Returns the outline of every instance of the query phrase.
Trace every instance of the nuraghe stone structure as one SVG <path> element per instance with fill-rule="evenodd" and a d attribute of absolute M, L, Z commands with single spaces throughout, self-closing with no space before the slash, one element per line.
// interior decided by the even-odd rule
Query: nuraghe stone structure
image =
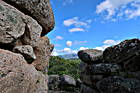
<path fill-rule="evenodd" d="M 80 67 L 81 71 L 80 78 L 83 84 L 81 86 L 81 92 L 79 93 L 140 93 L 140 40 L 138 39 L 133 39 L 129 40 L 126 40 L 117 45 L 110 47 L 107 48 L 103 51 L 92 49 L 82 50 L 78 52 L 78 55 L 82 62 L 81 61 Z"/>
<path fill-rule="evenodd" d="M 47 84 L 48 82 L 47 69 L 49 62 L 50 56 L 54 46 L 50 43 L 49 39 L 45 35 L 53 29 L 54 25 L 54 17 L 51 6 L 49 0 L 0 0 L 0 93 L 48 93 L 48 88 Z"/>

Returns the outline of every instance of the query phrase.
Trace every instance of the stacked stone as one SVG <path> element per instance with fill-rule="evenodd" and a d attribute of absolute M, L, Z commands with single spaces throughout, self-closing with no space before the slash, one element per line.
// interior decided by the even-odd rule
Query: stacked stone
<path fill-rule="evenodd" d="M 82 62 L 81 61 L 80 68 L 81 72 L 80 74 L 80 78 L 82 82 L 81 91 L 81 93 L 140 93 L 140 50 L 140 40 L 138 39 L 132 39 L 130 40 L 126 40 L 117 45 L 110 47 L 109 47 L 103 51 L 92 49 L 82 50 L 78 52 L 78 55 Z"/>
<path fill-rule="evenodd" d="M 47 75 L 47 69 L 46 69 L 49 63 L 50 56 L 53 49 L 53 45 L 50 42 L 47 36 L 44 36 L 53 29 L 54 25 L 54 17 L 49 0 L 4 0 L 0 0 L 0 93 L 47 93 L 48 89 L 47 84 L 48 80 Z"/>
<path fill-rule="evenodd" d="M 68 75 L 49 75 L 49 85 L 48 83 L 49 88 L 49 92 L 47 93 L 79 93 L 79 88 L 77 83 L 81 83 L 77 81 L 72 77 Z"/>

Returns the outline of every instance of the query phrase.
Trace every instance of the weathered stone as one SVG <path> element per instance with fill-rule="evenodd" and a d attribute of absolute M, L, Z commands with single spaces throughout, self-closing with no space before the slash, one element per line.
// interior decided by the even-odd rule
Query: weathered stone
<path fill-rule="evenodd" d="M 62 75 L 61 77 L 60 75 L 60 80 L 61 80 L 60 84 L 60 88 L 61 90 L 70 91 L 75 91 L 76 86 L 76 82 L 74 78 L 70 76 L 66 75 Z"/>
<path fill-rule="evenodd" d="M 87 68 L 88 70 L 88 65 L 86 63 L 82 62 L 81 61 L 79 66 L 80 72 L 85 72 L 86 70 Z"/>
<path fill-rule="evenodd" d="M 52 45 L 50 43 L 48 38 L 46 37 L 41 37 L 36 46 L 35 48 L 34 46 L 34 52 L 36 56 L 36 60 L 35 61 L 34 60 L 32 64 L 34 65 L 37 70 L 41 71 L 45 71 L 47 67 L 49 64 L 49 62 L 52 50 Z"/>
<path fill-rule="evenodd" d="M 27 64 L 22 55 L 13 53 L 9 51 L 0 49 L 0 92 L 3 93 L 45 93 L 49 90 L 48 89 L 46 84 L 47 80 L 46 76 L 45 76 L 41 73 L 37 71 L 36 70 L 33 65 L 31 65 Z"/>
<path fill-rule="evenodd" d="M 80 78 L 84 84 L 94 87 L 95 87 L 97 82 L 103 79 L 103 75 L 88 75 L 85 73 L 81 73 L 80 76 Z"/>
<path fill-rule="evenodd" d="M 123 78 L 121 77 L 116 76 L 112 77 L 106 78 L 102 80 L 97 83 L 97 87 L 100 92 L 101 93 L 140 93 L 140 81 L 136 79 Z"/>
<path fill-rule="evenodd" d="M 60 79 L 59 75 L 49 75 L 49 82 L 48 87 L 49 85 L 49 90 L 55 90 L 53 91 L 59 90 Z"/>
<path fill-rule="evenodd" d="M 9 5 L 2 1 L 0 1 L 0 44 L 3 45 L 1 44 L 6 44 L 8 45 L 15 42 L 16 40 L 24 34 L 25 30 L 25 23 L 23 21 L 23 14 L 19 11 L 13 7 Z"/>
<path fill-rule="evenodd" d="M 121 71 L 121 67 L 119 65 L 115 64 L 99 63 L 101 64 L 98 64 L 90 65 L 88 68 L 90 74 L 101 74 L 105 75 L 118 72 Z"/>
<path fill-rule="evenodd" d="M 124 68 L 129 70 L 130 71 L 140 71 L 140 63 L 139 65 L 140 57 L 140 40 L 138 39 L 132 39 L 130 40 L 126 40 L 117 45 L 107 48 L 104 52 L 103 55 L 104 60 L 112 63 L 117 63 L 122 65 L 123 68 L 124 66 Z"/>
<path fill-rule="evenodd" d="M 76 82 L 76 87 L 79 88 L 81 87 L 82 83 L 83 82 L 79 79 L 77 79 Z"/>
<path fill-rule="evenodd" d="M 42 35 L 44 35 L 51 31 L 54 26 L 54 17 L 50 3 L 50 1 L 48 0 L 3 0 L 6 2 L 14 6 L 21 11 L 26 14 L 29 15 L 38 21 L 38 22 L 44 29 L 42 33 Z"/>
<path fill-rule="evenodd" d="M 66 85 L 71 86 L 76 86 L 76 82 L 74 78 L 70 76 L 66 75 L 62 75 L 61 77 L 60 75 L 61 85 L 62 85 L 66 86 L 64 85 L 68 86 Z"/>
<path fill-rule="evenodd" d="M 13 51 L 16 53 L 18 53 L 22 54 L 28 63 L 32 63 L 36 58 L 36 57 L 33 50 L 32 46 L 28 45 L 24 45 L 22 46 L 18 46 L 14 47 Z"/>
<path fill-rule="evenodd" d="M 27 15 L 24 19 L 24 21 L 26 25 L 26 29 L 24 34 L 21 39 L 21 42 L 26 45 L 32 45 L 30 46 L 35 47 L 37 43 L 40 38 L 42 30 L 42 28 L 37 22 L 37 21 L 32 18 L 28 16 Z"/>
<path fill-rule="evenodd" d="M 93 64 L 96 63 L 101 63 L 102 61 L 102 53 L 104 53 L 100 50 L 92 49 L 88 49 L 86 50 L 80 50 L 78 53 L 79 58 L 84 62 L 86 63 L 90 63 L 88 64 L 93 63 Z"/>
<path fill-rule="evenodd" d="M 80 93 L 100 93 L 98 92 L 94 89 L 91 88 L 83 84 L 82 84 L 81 88 Z"/>

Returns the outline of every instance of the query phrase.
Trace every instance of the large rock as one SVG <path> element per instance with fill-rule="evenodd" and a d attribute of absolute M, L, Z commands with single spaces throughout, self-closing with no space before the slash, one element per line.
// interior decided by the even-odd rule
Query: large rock
<path fill-rule="evenodd" d="M 89 64 L 94 63 L 101 63 L 102 61 L 102 53 L 104 53 L 100 50 L 92 49 L 88 49 L 86 50 L 80 50 L 78 53 L 79 58 L 84 62 Z"/>
<path fill-rule="evenodd" d="M 6 47 L 10 46 L 19 45 L 32 45 L 30 46 L 35 47 L 37 43 L 40 38 L 42 30 L 42 28 L 37 22 L 37 21 L 30 17 L 26 15 L 25 15 L 13 7 L 9 5 L 2 1 L 0 1 L 1 2 L 0 7 L 0 47 L 6 49 Z"/>
<path fill-rule="evenodd" d="M 60 75 L 60 82 L 61 80 L 60 85 L 61 90 L 72 91 L 76 91 L 74 90 L 76 87 L 76 82 L 74 78 L 70 76 L 66 75 L 62 75 L 61 77 Z"/>
<path fill-rule="evenodd" d="M 5 44 L 9 44 L 8 45 L 14 42 L 20 37 L 24 34 L 25 30 L 25 23 L 23 21 L 23 14 L 19 11 L 13 7 L 9 5 L 2 1 L 0 1 L 0 43 L 1 45 Z"/>
<path fill-rule="evenodd" d="M 18 46 L 14 47 L 13 51 L 16 53 L 18 53 L 22 54 L 28 63 L 32 63 L 36 58 L 36 57 L 33 50 L 32 46 L 28 45 L 24 45 L 22 46 Z"/>
<path fill-rule="evenodd" d="M 48 91 L 47 84 L 47 80 L 46 76 L 45 76 L 41 73 L 36 70 L 33 65 L 31 65 L 27 64 L 23 57 L 19 54 L 16 54 L 9 51 L 0 49 L 0 92 L 3 93 L 46 93 Z"/>
<path fill-rule="evenodd" d="M 26 27 L 25 25 L 26 29 L 24 34 L 21 39 L 21 42 L 26 45 L 32 45 L 30 46 L 35 47 L 40 38 L 42 30 L 42 28 L 38 23 L 37 21 L 32 18 L 28 16 L 25 16 L 24 20 L 26 25 Z"/>
<path fill-rule="evenodd" d="M 49 85 L 49 90 L 54 90 L 55 91 L 59 90 L 60 79 L 59 75 L 49 75 L 49 80 L 48 87 Z"/>
<path fill-rule="evenodd" d="M 107 48 L 104 52 L 103 55 L 104 60 L 108 62 L 121 64 L 123 68 L 124 67 L 126 69 L 128 69 L 130 71 L 139 71 L 140 69 L 140 63 L 139 65 L 140 59 L 140 40 L 138 39 L 132 39 L 130 40 L 126 40 L 117 45 Z"/>
<path fill-rule="evenodd" d="M 106 78 L 102 80 L 97 83 L 97 87 L 100 92 L 101 93 L 140 93 L 140 81 L 136 79 L 132 79 L 124 78 L 116 76 L 114 76 L 112 77 Z"/>
<path fill-rule="evenodd" d="M 87 86 L 83 84 L 82 84 L 81 88 L 80 93 L 100 93 L 98 92 L 94 89 Z"/>
<path fill-rule="evenodd" d="M 24 13 L 31 16 L 32 17 L 38 21 L 39 23 L 44 29 L 42 33 L 42 35 L 44 35 L 51 31 L 54 26 L 54 17 L 50 3 L 50 1 L 48 0 L 3 0 L 6 2 L 14 6 Z"/>
<path fill-rule="evenodd" d="M 104 63 L 96 64 L 88 65 L 85 63 L 81 62 L 80 65 L 80 70 L 83 74 L 84 73 L 91 75 L 104 75 L 114 73 L 116 73 L 122 70 L 122 68 L 118 65 L 114 63 L 115 64 Z"/>
<path fill-rule="evenodd" d="M 90 65 L 88 69 L 90 73 L 90 74 L 94 75 L 95 74 L 108 75 L 112 73 L 116 73 L 120 71 L 121 71 L 121 67 L 119 65 L 115 64 L 99 63 L 101 64 L 98 64 Z"/>
<path fill-rule="evenodd" d="M 74 78 L 70 76 L 66 75 L 62 75 L 60 78 L 61 82 L 61 85 L 65 85 L 63 86 L 67 85 L 72 86 L 76 86 L 76 82 Z"/>
<path fill-rule="evenodd" d="M 51 53 L 53 49 L 52 50 L 53 47 L 50 43 L 48 38 L 46 37 L 41 37 L 36 46 L 35 48 L 34 46 L 34 52 L 36 56 L 36 60 L 35 61 L 34 60 L 32 64 L 34 65 L 37 70 L 41 71 L 45 71 L 47 68 L 48 65 L 49 67 L 49 62 L 51 54 Z"/>
<path fill-rule="evenodd" d="M 81 73 L 80 76 L 80 78 L 84 84 L 94 87 L 96 86 L 96 83 L 104 78 L 103 75 L 89 75 L 85 73 Z"/>

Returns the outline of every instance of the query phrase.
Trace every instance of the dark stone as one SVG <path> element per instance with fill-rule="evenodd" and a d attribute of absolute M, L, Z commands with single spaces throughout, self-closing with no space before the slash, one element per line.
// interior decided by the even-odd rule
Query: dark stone
<path fill-rule="evenodd" d="M 100 92 L 101 93 L 140 93 L 140 81 L 136 79 L 130 78 L 125 78 L 117 76 L 113 76 L 113 77 L 106 78 L 102 80 L 97 83 L 97 87 Z"/>
<path fill-rule="evenodd" d="M 92 49 L 89 49 L 85 50 L 80 50 L 78 53 L 79 58 L 84 62 L 89 64 L 93 63 L 94 64 L 103 62 L 102 61 L 102 53 L 104 53 L 100 50 Z"/>

